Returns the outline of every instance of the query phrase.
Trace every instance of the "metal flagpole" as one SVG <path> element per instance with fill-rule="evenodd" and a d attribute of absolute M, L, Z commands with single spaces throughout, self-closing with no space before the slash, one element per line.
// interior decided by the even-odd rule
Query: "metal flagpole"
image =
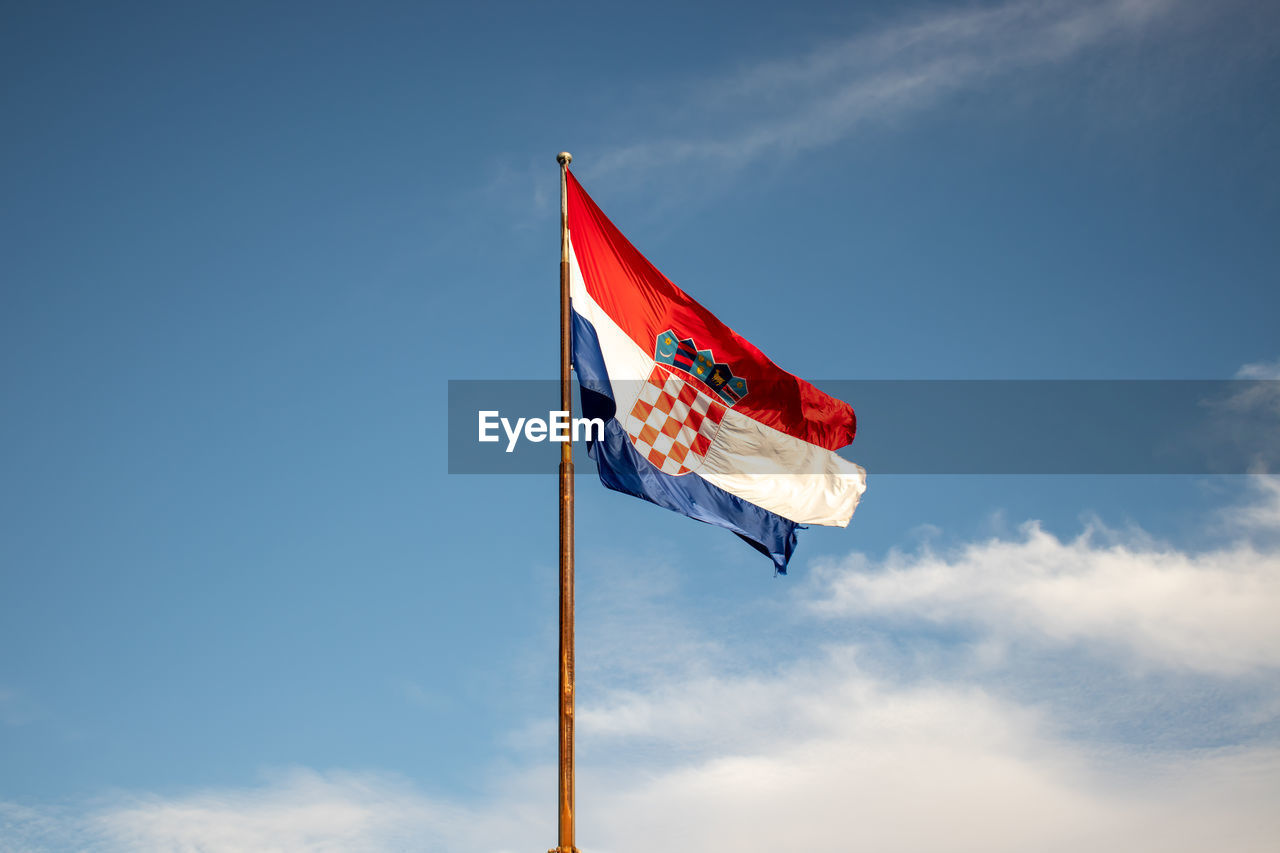
<path fill-rule="evenodd" d="M 573 557 L 574 481 L 571 440 L 561 443 L 561 459 L 559 465 L 559 537 L 560 625 L 559 710 L 559 801 L 558 846 L 551 853 L 579 853 L 574 845 L 575 793 L 574 770 L 574 561 Z M 561 152 L 556 156 L 561 168 L 560 351 L 561 408 L 568 418 L 572 410 L 570 377 L 571 347 L 569 272 L 569 236 L 567 222 L 567 169 L 573 157 L 569 152 Z"/>

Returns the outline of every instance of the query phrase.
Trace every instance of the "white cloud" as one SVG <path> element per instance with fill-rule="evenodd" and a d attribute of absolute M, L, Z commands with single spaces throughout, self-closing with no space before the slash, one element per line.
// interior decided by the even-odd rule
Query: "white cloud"
<path fill-rule="evenodd" d="M 336 851 L 447 850 L 478 849 L 500 850 L 489 840 L 510 833 L 507 828 L 526 819 L 515 802 L 510 810 L 480 812 L 429 796 L 402 778 L 380 773 L 320 772 L 296 769 L 271 775 L 263 784 L 246 788 L 211 789 L 180 796 L 118 795 L 76 814 L 65 808 L 40 808 L 0 802 L 0 851 L 46 851 L 72 849 L 110 853 L 118 851 L 198 851 L 202 853 L 241 853 L 245 851 Z"/>
<path fill-rule="evenodd" d="M 26 725 L 39 717 L 34 705 L 26 695 L 16 689 L 0 686 L 0 722 L 7 726 L 19 726 Z"/>
<path fill-rule="evenodd" d="M 257 850 L 372 851 L 389 849 L 412 839 L 433 842 L 451 834 L 463 816 L 460 810 L 437 805 L 402 783 L 375 775 L 343 774 L 322 775 L 306 771 L 294 771 L 266 787 L 244 791 L 216 791 L 169 799 L 151 796 L 127 799 L 90 817 L 86 827 L 105 849 L 136 850 Z"/>
<path fill-rule="evenodd" d="M 666 721 L 680 719 L 687 733 L 712 734 L 727 722 L 741 727 L 740 736 L 709 754 L 669 750 L 656 765 L 624 760 L 609 741 L 598 741 L 579 778 L 579 844 L 601 853 L 639 853 L 658 844 L 675 851 L 796 849 L 836 851 L 866 847 L 882 851 L 954 850 L 1023 851 L 1271 850 L 1280 827 L 1273 805 L 1280 773 L 1280 751 L 1264 746 L 1157 755 L 1085 748 L 1055 736 L 1043 715 L 972 688 L 938 686 L 890 687 L 859 671 L 848 655 L 837 655 L 810 669 L 718 685 L 680 684 L 646 700 L 655 705 L 645 736 L 662 738 Z M 80 817 L 26 810 L 27 845 L 13 844 L 23 826 L 0 836 L 4 849 L 119 851 L 257 851 L 526 850 L 552 844 L 553 767 L 523 773 L 478 807 L 452 806 L 400 780 L 371 774 L 321 774 L 297 770 L 251 790 L 208 791 L 187 796 L 127 798 Z M 742 727 L 740 715 L 749 710 L 759 723 Z"/>
<path fill-rule="evenodd" d="M 1245 506 L 1235 508 L 1231 511 L 1222 513 L 1229 527 L 1248 532 L 1259 531 L 1265 533 L 1273 533 L 1280 532 L 1280 476 L 1256 476 L 1253 481 L 1259 494 L 1259 499 Z"/>
<path fill-rule="evenodd" d="M 1280 556 L 1244 540 L 1194 554 L 1158 544 L 1141 534 L 1119 535 L 1094 526 L 1072 541 L 1061 540 L 1032 522 L 1023 526 L 1020 537 L 972 543 L 950 553 L 894 554 L 877 566 L 859 556 L 821 571 L 825 586 L 811 604 L 816 611 L 830 617 L 880 615 L 952 625 L 975 625 L 992 636 L 1025 642 L 1057 644 L 1094 644 L 1105 650 L 1125 652 L 1148 664 L 1231 676 L 1280 669 L 1280 575 Z M 1227 516 L 1247 526 L 1269 528 L 1280 521 L 1280 485 L 1272 478 L 1254 477 L 1258 498 Z"/>
<path fill-rule="evenodd" d="M 694 86 L 693 100 L 677 109 L 691 117 L 681 134 L 637 143 L 608 152 L 591 165 L 592 173 L 645 169 L 687 161 L 735 170 L 767 156 L 789 156 L 833 144 L 864 125 L 928 106 L 947 94 L 983 85 L 996 76 L 1066 61 L 1112 39 L 1138 36 L 1170 13 L 1180 0 L 1017 0 L 1000 6 L 940 12 L 821 46 L 802 56 L 763 63 L 702 86 Z M 712 118 L 713 130 L 697 117 Z"/>
<path fill-rule="evenodd" d="M 1051 850 L 1216 849 L 1215 839 L 1230 838 L 1232 850 L 1269 850 L 1280 824 L 1269 806 L 1280 775 L 1280 751 L 1262 748 L 1157 758 L 1092 751 L 1053 737 L 1038 716 L 978 691 L 940 687 L 892 689 L 847 671 L 821 685 L 777 681 L 772 696 L 801 685 L 802 692 L 754 711 L 786 711 L 803 704 L 807 714 L 776 717 L 749 747 L 691 761 L 673 760 L 671 768 L 646 774 L 612 771 L 583 785 L 584 836 L 599 850 L 640 851 L 657 838 L 677 850 L 968 850 L 999 851 Z M 711 730 L 736 696 L 732 691 L 715 706 L 702 705 Z M 680 718 L 697 712 L 697 707 L 672 712 Z"/>
<path fill-rule="evenodd" d="M 1280 359 L 1273 362 L 1262 362 L 1245 364 L 1237 371 L 1236 378 L 1247 380 L 1280 380 Z"/>
<path fill-rule="evenodd" d="M 1239 369 L 1235 378 L 1243 381 L 1241 387 L 1229 398 L 1216 405 L 1237 414 L 1258 416 L 1267 421 L 1261 428 L 1271 428 L 1270 436 L 1274 436 L 1275 421 L 1280 420 L 1280 359 L 1275 362 L 1246 364 Z M 1274 444 L 1274 441 L 1260 444 L 1265 447 Z"/>
<path fill-rule="evenodd" d="M 1065 541 L 1030 523 L 1014 536 L 970 544 L 950 553 L 856 557 L 828 567 L 792 594 L 826 616 L 825 625 L 857 625 L 856 642 L 817 628 L 763 663 L 730 643 L 708 643 L 678 606 L 679 585 L 659 569 L 657 591 L 639 596 L 635 573 L 616 566 L 595 596 L 620 602 L 607 616 L 622 626 L 607 654 L 637 661 L 620 673 L 598 664 L 589 670 L 593 688 L 579 706 L 579 844 L 593 853 L 638 853 L 658 845 L 671 850 L 984 851 L 1270 851 L 1280 836 L 1280 749 L 1274 677 L 1280 643 L 1269 618 L 1280 605 L 1278 550 L 1251 544 L 1255 531 L 1280 527 L 1280 480 L 1255 477 L 1253 498 L 1233 511 L 1237 541 L 1196 553 L 1160 544 L 1140 531 L 1116 533 L 1099 528 Z M 0 803 L 0 850 L 349 851 L 433 850 L 502 851 L 545 849 L 554 842 L 554 766 L 537 763 L 493 773 L 488 794 L 465 801 L 428 792 L 408 780 L 377 773 L 289 771 L 251 788 L 214 789 L 179 795 L 132 794 L 106 798 L 76 810 Z M 1084 719 L 1107 690 L 1126 694 L 1106 712 L 1131 715 L 1146 725 L 1166 724 L 1145 715 L 1142 680 L 1152 671 L 1177 673 L 1170 690 L 1208 689 L 1218 702 L 1189 739 L 1094 737 Z M 891 636 L 905 619 L 978 633 L 980 643 L 963 646 L 992 677 L 975 680 L 972 669 L 943 663 L 904 674 L 887 672 L 866 639 L 877 631 Z M 1085 649 L 1096 684 L 1069 678 L 1080 701 L 1060 703 L 994 648 Z M 646 623 L 658 617 L 674 644 L 658 651 Z M 1233 700 L 1233 688 L 1265 686 Z M 762 612 L 752 604 L 742 617 L 754 622 Z"/>
<path fill-rule="evenodd" d="M 1236 373 L 1233 382 L 1224 383 L 1225 393 L 1219 393 L 1200 401 L 1210 414 L 1196 438 L 1206 450 L 1206 458 L 1211 461 L 1227 461 L 1223 470 L 1238 470 L 1243 460 L 1254 474 L 1275 471 L 1280 461 L 1280 361 L 1244 364 Z M 1276 517 L 1280 517 L 1280 505 L 1273 508 Z M 1272 528 L 1280 531 L 1280 523 Z"/>

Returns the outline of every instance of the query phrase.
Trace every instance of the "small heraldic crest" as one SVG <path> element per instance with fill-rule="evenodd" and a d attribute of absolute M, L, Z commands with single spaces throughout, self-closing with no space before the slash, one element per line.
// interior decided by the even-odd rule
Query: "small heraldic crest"
<path fill-rule="evenodd" d="M 717 434 L 726 411 L 748 394 L 747 381 L 734 375 L 728 364 L 716 362 L 712 350 L 698 350 L 692 338 L 680 339 L 672 329 L 658 335 L 655 342 L 654 365 L 648 377 L 642 384 L 632 408 L 622 420 L 623 427 L 640 454 L 665 473 L 678 476 L 692 472 L 702 463 Z"/>

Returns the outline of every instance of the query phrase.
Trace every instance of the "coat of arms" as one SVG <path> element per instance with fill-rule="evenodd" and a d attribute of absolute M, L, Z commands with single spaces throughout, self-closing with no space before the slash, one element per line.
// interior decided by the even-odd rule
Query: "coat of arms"
<path fill-rule="evenodd" d="M 674 331 L 669 330 L 656 337 L 653 369 L 641 386 L 633 406 L 621 422 L 637 451 L 651 463 L 665 473 L 678 476 L 692 472 L 702 463 L 717 434 L 726 411 L 748 394 L 746 380 L 734 376 L 727 364 L 716 362 L 711 350 L 698 350 L 692 338 L 679 339 Z"/>

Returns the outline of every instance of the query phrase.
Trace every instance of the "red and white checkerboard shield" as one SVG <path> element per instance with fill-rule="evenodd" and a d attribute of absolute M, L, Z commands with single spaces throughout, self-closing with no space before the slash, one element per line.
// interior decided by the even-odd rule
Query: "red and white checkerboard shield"
<path fill-rule="evenodd" d="M 624 429 L 641 455 L 665 473 L 679 476 L 692 472 L 701 464 L 719 429 L 727 406 L 698 385 L 692 378 L 684 377 L 656 363 L 647 380 L 642 384 L 637 398 L 628 414 L 620 419 Z"/>

